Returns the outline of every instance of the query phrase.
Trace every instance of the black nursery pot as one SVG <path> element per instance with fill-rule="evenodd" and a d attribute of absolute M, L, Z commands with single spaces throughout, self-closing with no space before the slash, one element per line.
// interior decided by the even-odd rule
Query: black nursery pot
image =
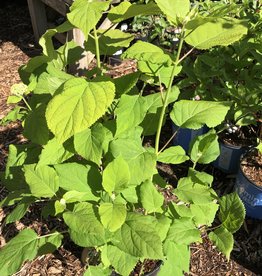
<path fill-rule="evenodd" d="M 226 173 L 232 174 L 236 174 L 238 172 L 239 168 L 239 164 L 241 156 L 247 151 L 247 147 L 231 145 L 230 144 L 226 144 L 221 141 L 219 142 L 220 146 L 220 154 L 217 159 L 213 162 L 213 166 L 217 168 Z"/>
<path fill-rule="evenodd" d="M 257 185 L 244 174 L 240 163 L 240 168 L 237 175 L 236 179 L 236 183 L 235 187 L 238 194 L 245 206 L 246 211 L 246 215 L 249 217 L 262 220 L 262 187 Z"/>

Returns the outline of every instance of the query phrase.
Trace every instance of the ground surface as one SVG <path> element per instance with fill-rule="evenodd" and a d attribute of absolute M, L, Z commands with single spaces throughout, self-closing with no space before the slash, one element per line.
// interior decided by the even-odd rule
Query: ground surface
<path fill-rule="evenodd" d="M 5 102 L 12 84 L 19 82 L 19 76 L 17 72 L 19 66 L 27 61 L 29 57 L 39 53 L 39 49 L 35 47 L 26 1 L 20 0 L 9 4 L 7 0 L 1 3 L 0 14 L 0 119 L 6 114 L 11 107 L 7 106 Z M 203 245 L 196 245 L 192 246 L 191 270 L 188 275 L 208 276 L 215 275 L 246 275 L 251 276 L 262 275 L 262 222 L 250 219 L 246 219 L 244 226 L 235 235 L 236 240 L 230 261 L 229 262 L 219 253 L 215 249 L 209 241 L 205 239 Z M 83 275 L 84 268 L 80 260 L 82 248 L 74 245 L 69 239 L 65 238 L 64 246 L 53 254 L 42 256 L 31 262 L 26 263 L 16 275 L 21 276 Z M 61 221 L 55 219 L 46 221 L 40 215 L 42 206 L 38 204 L 33 206 L 24 218 L 19 222 L 4 226 L 4 217 L 10 212 L 10 208 L 0 209 L 0 248 L 20 230 L 26 227 L 30 227 L 38 233 L 42 235 L 46 233 L 55 226 L 63 228 Z M 4 127 L 0 125 L 0 171 L 4 170 L 6 159 L 8 152 L 8 145 L 12 143 L 24 143 L 21 133 L 21 127 L 19 123 L 15 123 Z M 214 186 L 220 195 L 230 192 L 233 188 L 234 182 L 234 178 L 225 175 L 211 168 L 206 169 L 211 170 L 215 178 Z M 177 167 L 163 166 L 159 168 L 163 174 L 170 183 L 175 182 L 176 177 L 183 175 L 184 167 Z M 0 184 L 0 200 L 6 195 L 6 191 Z"/>

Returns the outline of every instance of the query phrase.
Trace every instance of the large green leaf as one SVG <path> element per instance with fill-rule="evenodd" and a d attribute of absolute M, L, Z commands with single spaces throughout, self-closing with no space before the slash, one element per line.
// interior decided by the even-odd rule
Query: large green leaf
<path fill-rule="evenodd" d="M 130 173 L 129 169 L 128 164 L 123 158 L 120 154 L 119 156 L 114 159 L 113 161 L 108 164 L 103 172 L 103 180 L 102 184 L 104 188 L 107 192 L 111 194 L 113 192 L 120 192 L 125 189 L 128 185 L 130 180 Z"/>
<path fill-rule="evenodd" d="M 161 276 L 174 275 L 179 276 L 183 276 L 185 272 L 189 272 L 190 254 L 189 246 L 188 246 L 184 244 L 178 244 L 173 242 L 169 240 L 167 240 L 164 245 L 164 253 L 166 257 L 166 258 L 157 275 Z"/>
<path fill-rule="evenodd" d="M 132 128 L 140 124 L 144 118 L 146 114 L 147 110 L 147 103 L 143 96 L 136 95 L 132 96 L 128 95 L 122 95 L 122 96 L 116 109 L 115 112 L 117 116 L 117 133 L 116 135 L 122 132 L 124 132 L 128 129 Z"/>
<path fill-rule="evenodd" d="M 106 128 L 104 128 L 102 124 L 97 124 L 81 132 L 76 134 L 74 137 L 74 145 L 76 152 L 87 160 L 91 161 L 99 165 L 100 164 L 103 152 L 103 145 L 105 142 L 107 136 L 106 135 Z"/>
<path fill-rule="evenodd" d="M 81 30 L 82 30 L 87 40 L 87 38 L 89 33 L 96 25 L 102 16 L 103 12 L 107 10 L 110 4 L 109 0 L 105 2 L 101 1 L 93 1 L 79 0 L 75 0 L 71 6 L 70 11 L 71 12 L 67 14 L 67 17 L 71 24 L 72 24 Z"/>
<path fill-rule="evenodd" d="M 219 205 L 213 202 L 209 204 L 192 204 L 190 205 L 190 209 L 192 213 L 194 222 L 198 226 L 204 225 L 211 226 L 213 222 L 217 211 L 219 207 Z"/>
<path fill-rule="evenodd" d="M 53 253 L 56 249 L 60 247 L 63 239 L 63 235 L 61 233 L 57 232 L 52 232 L 54 233 L 50 233 L 50 236 L 45 236 L 39 237 L 39 242 L 38 247 L 39 245 L 38 251 L 38 255 L 42 255 L 50 253 Z"/>
<path fill-rule="evenodd" d="M 224 119 L 227 113 L 230 108 L 230 103 L 221 102 L 203 101 L 198 101 L 182 100 L 174 104 L 173 109 L 170 114 L 172 120 L 176 125 L 180 127 L 193 129 L 197 129 L 201 128 L 205 124 L 211 128 L 216 126 L 220 124 Z"/>
<path fill-rule="evenodd" d="M 116 92 L 116 96 L 119 97 L 124 94 L 128 93 L 136 84 L 139 78 L 140 74 L 139 72 L 136 72 L 129 74 L 113 79 L 113 81 L 115 85 Z"/>
<path fill-rule="evenodd" d="M 109 20 L 110 20 L 115 23 L 120 22 L 127 19 L 140 15 L 151 15 L 158 14 L 161 12 L 160 10 L 155 3 L 151 2 L 145 5 L 143 4 L 132 4 L 127 1 L 123 1 L 123 2 L 109 10 L 108 16 Z"/>
<path fill-rule="evenodd" d="M 99 213 L 101 220 L 101 221 L 105 228 L 107 228 L 109 231 L 114 232 L 121 227 L 124 222 L 126 218 L 127 211 L 125 205 L 120 203 L 102 203 L 99 208 Z"/>
<path fill-rule="evenodd" d="M 106 276 L 110 275 L 111 271 L 109 268 L 107 268 L 100 266 L 95 266 L 89 265 L 87 270 L 85 272 L 83 276 Z"/>
<path fill-rule="evenodd" d="M 93 167 L 76 163 L 67 163 L 55 165 L 55 169 L 57 173 L 59 180 L 59 187 L 60 187 L 67 191 L 72 191 L 72 190 L 80 192 L 84 192 L 89 193 L 95 200 L 92 190 L 97 191 L 95 190 L 100 190 L 101 184 L 101 176 L 99 171 L 97 167 Z"/>
<path fill-rule="evenodd" d="M 170 22 L 175 25 L 178 25 L 179 22 L 183 22 L 182 21 L 189 11 L 190 9 L 190 1 L 188 0 L 156 0 L 156 2 L 159 7 L 162 11 L 167 17 Z"/>
<path fill-rule="evenodd" d="M 161 208 L 164 202 L 164 198 L 162 194 L 159 192 L 157 190 L 154 184 L 150 181 L 145 181 L 140 187 L 140 197 L 143 208 L 145 208 L 148 213 L 154 213 L 156 212 L 161 213 L 163 212 Z"/>
<path fill-rule="evenodd" d="M 129 276 L 139 259 L 138 257 L 130 256 L 132 255 L 126 253 L 115 246 L 110 245 L 108 246 L 107 247 L 107 256 L 109 260 L 111 265 L 114 267 L 117 272 L 124 276 Z"/>
<path fill-rule="evenodd" d="M 47 165 L 52 165 L 61 163 L 73 156 L 73 153 L 72 153 L 65 149 L 64 145 L 58 142 L 56 138 L 54 138 L 48 141 L 48 142 L 43 148 L 39 157 L 39 159 L 38 166 Z"/>
<path fill-rule="evenodd" d="M 186 25 L 186 36 L 185 41 L 192 46 L 199 49 L 208 49 L 212 47 L 221 45 L 226 46 L 235 42 L 239 40 L 243 35 L 247 34 L 248 29 L 244 21 L 232 18 L 210 17 L 199 17 L 195 19 L 190 21 Z"/>
<path fill-rule="evenodd" d="M 221 227 L 211 232 L 210 232 L 208 236 L 209 236 L 210 240 L 213 241 L 216 246 L 227 258 L 229 261 L 231 251 L 232 251 L 234 243 L 234 239 L 232 233 L 227 230 L 226 228 L 222 227 Z"/>
<path fill-rule="evenodd" d="M 236 192 L 233 193 L 229 194 L 228 194 L 222 197 L 219 201 L 220 208 L 219 213 L 219 218 L 222 223 L 222 226 L 232 233 L 236 232 L 241 226 L 243 224 L 245 216 L 245 209 L 243 204 L 241 200 Z"/>
<path fill-rule="evenodd" d="M 114 93 L 115 89 L 113 83 L 109 81 L 93 82 L 88 82 L 82 78 L 75 78 L 70 80 L 69 80 L 64 84 L 62 93 L 54 97 L 48 104 L 46 113 L 47 123 L 52 132 L 56 135 L 59 142 L 63 142 L 75 134 L 84 130 L 89 127 L 99 119 L 106 111 L 114 99 Z"/>
<path fill-rule="evenodd" d="M 174 221 L 171 225 L 169 231 L 167 235 L 167 240 L 169 240 L 178 244 L 182 244 L 189 245 L 194 242 L 202 242 L 200 230 L 196 228 L 195 224 L 193 223 L 192 218 L 184 217 L 179 219 L 175 219 Z"/>
<path fill-rule="evenodd" d="M 37 168 L 35 164 L 30 164 L 32 165 L 24 165 L 25 178 L 28 185 L 29 185 L 32 195 L 36 196 L 37 197 L 54 197 L 59 187 L 58 178 L 58 177 L 54 169 L 48 166 L 44 166 L 38 167 Z"/>
<path fill-rule="evenodd" d="M 126 50 L 122 56 L 125 58 L 135 59 L 139 61 L 143 61 L 148 62 L 155 64 L 159 64 L 162 66 L 167 65 L 171 65 L 172 61 L 169 55 L 164 53 L 164 51 L 159 47 L 150 43 L 146 42 L 138 41 L 132 46 Z"/>
<path fill-rule="evenodd" d="M 139 214 L 133 213 L 129 213 L 125 222 L 119 230 L 115 234 L 115 239 L 113 242 L 119 249 L 133 256 L 137 257 L 153 259 L 163 259 L 162 245 L 161 240 L 158 234 L 154 228 L 153 217 L 145 216 Z"/>
<path fill-rule="evenodd" d="M 72 239 L 77 245 L 85 247 L 93 246 L 97 246 L 101 245 L 105 243 L 105 234 L 103 226 L 98 219 L 93 209 L 93 205 L 86 202 L 81 203 L 77 204 L 72 212 L 69 211 L 64 213 L 63 216 L 65 222 L 68 226 L 70 231 L 70 235 Z"/>
<path fill-rule="evenodd" d="M 3 247 L 0 250 L 0 275 L 3 276 L 13 275 L 19 269 L 23 262 L 27 260 L 31 260 L 36 257 L 38 248 L 38 237 L 36 233 L 31 229 L 23 230 Z"/>
<path fill-rule="evenodd" d="M 99 40 L 99 46 L 100 54 L 103 55 L 112 55 L 120 49 L 128 47 L 130 43 L 134 38 L 134 35 L 127 33 L 121 31 L 121 30 L 116 29 L 114 30 L 109 30 L 105 32 L 104 30 L 99 30 L 98 33 L 99 37 L 98 42 Z M 91 37 L 90 37 L 85 45 L 85 50 L 90 51 L 94 54 L 96 54 L 96 50 L 95 39 Z"/>
<path fill-rule="evenodd" d="M 160 153 L 157 158 L 157 161 L 164 162 L 162 163 L 178 164 L 182 163 L 189 159 L 184 150 L 181 146 L 172 146 Z"/>
<path fill-rule="evenodd" d="M 214 130 L 210 130 L 209 132 L 203 135 L 197 136 L 193 143 L 192 147 L 190 148 L 189 152 L 191 159 L 194 163 L 207 164 L 215 160 L 216 160 L 220 153 L 218 140 L 218 136 L 217 136 L 215 131 Z"/>

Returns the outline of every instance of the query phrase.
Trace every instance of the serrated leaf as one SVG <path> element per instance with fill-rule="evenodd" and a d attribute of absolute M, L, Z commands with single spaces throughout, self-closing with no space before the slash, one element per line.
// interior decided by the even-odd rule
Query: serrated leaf
<path fill-rule="evenodd" d="M 143 4 L 132 4 L 126 1 L 125 1 L 109 10 L 108 15 L 109 20 L 115 23 L 131 18 L 138 15 L 151 15 L 158 14 L 161 12 L 160 10 L 155 3 L 151 2 L 145 5 Z"/>
<path fill-rule="evenodd" d="M 185 272 L 189 272 L 190 254 L 189 246 L 188 246 L 184 244 L 178 244 L 173 242 L 169 240 L 167 240 L 164 244 L 164 253 L 166 257 L 166 258 L 161 267 L 159 272 L 158 273 L 159 276 L 174 275 L 179 276 L 183 276 Z"/>
<path fill-rule="evenodd" d="M 53 165 L 61 163 L 73 156 L 73 153 L 72 153 L 65 149 L 64 145 L 58 142 L 56 138 L 54 138 L 48 141 L 48 142 L 43 148 L 39 157 L 39 159 L 38 166 L 47 165 Z"/>
<path fill-rule="evenodd" d="M 147 105 L 146 101 L 143 96 L 136 95 L 132 96 L 126 95 L 122 95 L 115 111 L 115 113 L 117 116 L 116 122 L 117 124 L 117 131 L 116 135 L 136 126 L 137 126 L 141 123 L 145 116 L 147 111 Z"/>
<path fill-rule="evenodd" d="M 174 221 L 171 225 L 169 231 L 167 235 L 167 240 L 169 240 L 178 244 L 190 245 L 191 243 L 196 242 L 200 242 L 202 241 L 199 229 L 198 230 L 191 218 L 184 217 L 179 219 L 175 219 Z"/>
<path fill-rule="evenodd" d="M 76 163 L 67 163 L 55 165 L 55 169 L 57 173 L 59 180 L 59 187 L 60 187 L 67 191 L 71 191 L 73 190 L 79 192 L 88 193 L 90 197 L 94 200 L 97 198 L 93 195 L 93 191 L 100 190 L 101 184 L 101 175 L 98 170 L 98 168 L 80 164 Z M 91 186 L 92 188 L 94 190 L 91 190 Z"/>
<path fill-rule="evenodd" d="M 93 209 L 93 205 L 86 202 L 81 203 L 77 204 L 72 212 L 69 211 L 64 213 L 63 216 L 65 222 L 68 226 L 70 230 L 70 235 L 72 239 L 77 245 L 85 247 L 93 246 L 97 246 L 101 245 L 105 243 L 105 234 L 103 225 L 99 221 L 95 214 Z"/>
<path fill-rule="evenodd" d="M 239 40 L 243 35 L 247 34 L 248 29 L 245 21 L 232 18 L 210 17 L 199 17 L 192 20 L 187 23 L 186 25 L 185 42 L 198 49 L 208 49 L 215 46 L 226 46 L 231 44 Z"/>
<path fill-rule="evenodd" d="M 121 32 L 123 31 L 117 29 L 113 30 L 112 29 L 105 32 L 105 30 L 98 30 L 97 33 L 99 37 L 98 39 L 99 45 L 100 54 L 103 55 L 112 55 L 122 48 L 125 48 L 129 46 L 130 42 L 134 39 L 134 35 L 133 35 L 129 33 Z M 95 39 L 91 37 L 89 37 L 88 41 L 85 45 L 85 50 L 90 51 L 94 54 L 96 54 L 96 50 Z"/>
<path fill-rule="evenodd" d="M 140 187 L 140 197 L 143 208 L 145 208 L 148 213 L 156 213 L 154 212 L 162 213 L 163 211 L 161 208 L 163 204 L 164 200 L 164 198 L 162 194 L 158 192 L 154 184 L 150 181 L 145 181 Z"/>
<path fill-rule="evenodd" d="M 49 129 L 48 129 L 46 120 L 45 116 L 46 106 L 45 104 L 40 104 L 37 108 L 30 112 L 28 114 L 24 122 L 24 131 L 23 133 L 25 137 L 29 139 L 34 143 L 42 145 L 44 145 L 48 142 L 49 138 Z"/>
<path fill-rule="evenodd" d="M 232 251 L 234 243 L 234 239 L 232 233 L 231 233 L 226 229 L 224 227 L 220 227 L 212 232 L 210 232 L 208 236 L 209 236 L 210 240 L 213 241 L 216 246 L 227 258 L 229 261 L 231 251 Z"/>
<path fill-rule="evenodd" d="M 105 190 L 106 191 L 110 194 L 113 192 L 120 192 L 125 189 L 128 185 L 130 180 L 130 173 L 128 165 L 121 155 L 117 156 L 112 162 L 107 165 L 103 173 L 103 180 L 102 184 Z"/>
<path fill-rule="evenodd" d="M 170 114 L 170 116 L 175 125 L 180 127 L 193 129 L 197 129 L 201 128 L 205 124 L 211 128 L 221 124 L 230 108 L 230 104 L 223 102 L 201 101 L 182 100 L 174 104 L 173 109 Z"/>
<path fill-rule="evenodd" d="M 42 166 L 37 168 L 35 164 L 31 164 L 33 165 L 24 165 L 25 179 L 30 188 L 30 190 L 33 196 L 40 197 L 49 197 L 49 198 L 53 197 L 56 193 L 59 187 L 58 181 L 58 177 L 54 169 L 50 167 L 46 166 Z"/>
<path fill-rule="evenodd" d="M 8 242 L 5 246 L 0 249 L 0 275 L 3 276 L 13 275 L 19 269 L 23 262 L 27 260 L 31 260 L 36 257 L 37 253 L 38 245 L 38 236 L 33 230 L 29 229 L 23 230 L 16 236 Z"/>
<path fill-rule="evenodd" d="M 46 113 L 47 123 L 50 129 L 55 135 L 60 143 L 63 142 L 75 134 L 84 130 L 89 127 L 94 123 L 102 116 L 113 101 L 115 89 L 113 83 L 109 81 L 93 82 L 88 82 L 82 78 L 75 78 L 67 81 L 63 86 L 63 91 L 49 102 Z"/>
<path fill-rule="evenodd" d="M 106 276 L 110 275 L 111 271 L 109 268 L 105 268 L 101 266 L 95 266 L 89 265 L 87 270 L 85 272 L 83 276 Z"/>
<path fill-rule="evenodd" d="M 137 59 L 135 60 L 149 62 L 155 64 L 161 64 L 161 66 L 167 65 L 171 65 L 172 61 L 169 55 L 164 53 L 164 51 L 159 47 L 150 43 L 146 42 L 138 41 L 124 52 L 122 56 L 124 58 Z"/>
<path fill-rule="evenodd" d="M 213 222 L 217 211 L 219 207 L 219 205 L 215 203 L 212 203 L 208 204 L 192 204 L 190 205 L 190 209 L 192 213 L 195 224 L 199 226 L 204 225 L 211 226 Z"/>
<path fill-rule="evenodd" d="M 191 159 L 194 163 L 207 164 L 211 162 L 216 160 L 220 153 L 219 145 L 218 140 L 218 136 L 217 136 L 215 131 L 211 129 L 208 133 L 198 136 L 193 141 L 189 151 L 190 157 Z"/>
<path fill-rule="evenodd" d="M 140 215 L 141 214 L 129 213 L 125 222 L 119 230 L 115 234 L 116 239 L 113 242 L 113 244 L 123 251 L 133 256 L 138 257 L 153 259 L 163 259 L 162 245 L 161 240 L 157 232 L 155 231 L 153 223 L 153 217 Z"/>
<path fill-rule="evenodd" d="M 126 218 L 127 212 L 126 207 L 124 204 L 116 203 L 102 203 L 99 208 L 99 213 L 101 220 L 101 221 L 105 228 L 107 228 L 109 231 L 114 232 L 121 227 L 124 222 Z"/>
<path fill-rule="evenodd" d="M 186 178 L 181 178 L 178 183 L 178 185 L 174 192 L 178 197 L 181 200 L 185 202 L 199 204 L 206 204 L 212 202 L 215 198 L 215 194 L 213 190 L 209 187 L 205 185 L 194 182 L 188 177 L 184 177 Z"/>
<path fill-rule="evenodd" d="M 170 147 L 165 150 L 158 155 L 157 160 L 158 161 L 165 163 L 175 164 L 179 164 L 184 162 L 190 158 L 186 155 L 186 154 L 184 149 L 180 146 L 173 146 L 171 147 Z"/>
<path fill-rule="evenodd" d="M 106 135 L 106 130 L 103 126 L 102 124 L 96 124 L 96 125 L 81 132 L 76 134 L 74 137 L 74 145 L 76 152 L 87 160 L 91 161 L 99 165 L 100 164 L 103 152 L 103 144 L 105 143 Z"/>
<path fill-rule="evenodd" d="M 190 1 L 188 0 L 156 0 L 156 2 L 158 6 L 167 17 L 167 18 L 171 23 L 176 25 L 176 26 L 182 21 L 189 11 L 190 9 Z"/>
<path fill-rule="evenodd" d="M 97 2 L 82 0 L 75 0 L 71 6 L 70 11 L 71 12 L 67 14 L 67 17 L 71 24 L 72 24 L 78 28 L 83 31 L 84 34 L 86 39 L 88 38 L 88 35 L 90 31 L 94 28 L 102 16 L 103 12 L 107 10 L 109 6 L 110 2 Z"/>
<path fill-rule="evenodd" d="M 109 245 L 108 247 L 107 245 L 107 256 L 111 264 L 115 269 L 117 272 L 124 276 L 129 276 L 139 259 L 138 257 L 131 256 L 131 255 L 124 252 L 117 248 L 117 247 Z"/>
<path fill-rule="evenodd" d="M 219 201 L 220 208 L 219 213 L 219 218 L 222 223 L 222 226 L 228 230 L 229 232 L 234 233 L 240 228 L 244 221 L 245 217 L 245 208 L 241 200 L 236 192 L 230 194 L 228 194 L 222 197 Z"/>

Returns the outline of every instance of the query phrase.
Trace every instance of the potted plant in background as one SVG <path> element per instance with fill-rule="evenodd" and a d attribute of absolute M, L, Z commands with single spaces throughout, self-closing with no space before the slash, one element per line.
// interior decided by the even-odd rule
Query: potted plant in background
<path fill-rule="evenodd" d="M 51 229 L 50 233 L 39 237 L 32 229 L 24 229 L 0 250 L 0 275 L 14 274 L 24 261 L 33 259 L 40 254 L 51 252 L 60 246 L 64 235 L 68 235 L 78 245 L 95 251 L 97 256 L 96 262 L 88 265 L 85 275 L 111 275 L 112 270 L 126 276 L 140 263 L 140 274 L 144 273 L 145 260 L 163 261 L 158 275 L 182 275 L 189 270 L 190 251 L 188 246 L 194 242 L 202 242 L 202 233 L 207 233 L 216 246 L 229 258 L 234 243 L 233 234 L 242 224 L 245 214 L 243 205 L 236 192 L 219 198 L 211 186 L 214 177 L 204 172 L 197 171 L 197 163 L 206 164 L 214 161 L 219 153 L 217 138 L 214 128 L 223 122 L 231 105 L 227 102 L 178 100 L 179 88 L 173 85 L 175 77 L 179 75 L 185 61 L 192 51 L 183 52 L 184 44 L 199 49 L 207 49 L 217 46 L 230 44 L 242 38 L 248 31 L 244 21 L 235 18 L 200 15 L 197 6 L 191 8 L 189 0 L 182 7 L 179 1 L 158 1 L 145 4 L 134 4 L 124 2 L 112 7 L 109 2 L 75 0 L 72 6 L 66 22 L 54 29 L 48 30 L 39 41 L 43 49 L 43 55 L 32 58 L 20 71 L 25 97 L 23 93 L 15 95 L 26 101 L 27 109 L 23 113 L 24 136 L 30 141 L 24 145 L 11 145 L 6 170 L 2 177 L 3 184 L 10 191 L 0 206 L 17 206 L 6 218 L 6 223 L 11 223 L 23 217 L 30 205 L 44 202 L 43 215 L 56 217 L 64 222 L 65 229 Z M 164 14 L 172 25 L 181 27 L 180 41 L 177 50 L 171 54 L 156 45 L 139 41 L 125 51 L 123 57 L 137 60 L 138 72 L 114 80 L 107 76 L 99 57 L 106 47 L 127 47 L 131 39 L 130 34 L 95 29 L 103 11 L 108 11 L 107 16 L 115 24 L 140 14 Z M 82 77 L 73 76 L 66 71 L 67 65 L 79 59 L 83 50 L 70 41 L 55 51 L 51 40 L 55 33 L 67 31 L 75 27 L 81 28 L 86 38 L 85 48 L 96 53 L 97 67 Z M 181 146 L 160 146 L 160 138 L 165 119 L 168 114 L 178 127 L 197 129 L 206 124 L 211 130 L 195 140 L 190 149 L 188 157 Z M 156 169 L 157 162 L 178 164 L 190 159 L 193 165 L 188 171 L 188 176 L 180 179 L 176 188 L 172 188 L 161 178 Z M 160 91 L 147 95 L 136 88 L 139 79 L 158 87 Z M 155 145 L 143 146 L 143 135 L 155 134 Z M 210 228 L 217 212 L 221 223 L 216 229 Z M 172 192 L 172 199 L 164 197 L 164 191 L 169 188 Z"/>

